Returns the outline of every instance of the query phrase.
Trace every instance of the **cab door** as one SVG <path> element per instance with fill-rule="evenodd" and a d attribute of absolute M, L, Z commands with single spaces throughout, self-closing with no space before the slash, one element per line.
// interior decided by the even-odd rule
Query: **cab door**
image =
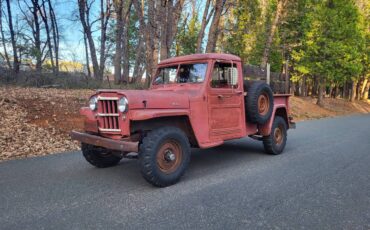
<path fill-rule="evenodd" d="M 214 61 L 209 84 L 208 95 L 209 128 L 209 136 L 212 141 L 217 141 L 243 137 L 245 128 L 245 118 L 243 94 L 241 78 L 241 67 L 239 62 L 223 61 Z"/>

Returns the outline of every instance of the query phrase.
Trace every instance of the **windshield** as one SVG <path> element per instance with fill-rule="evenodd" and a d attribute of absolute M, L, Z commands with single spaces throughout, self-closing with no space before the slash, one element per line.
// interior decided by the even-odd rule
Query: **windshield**
<path fill-rule="evenodd" d="M 163 67 L 158 69 L 156 77 L 154 79 L 153 84 L 156 85 L 166 84 L 181 83 L 200 83 L 204 81 L 206 73 L 207 68 L 207 64 L 205 63 L 193 63 L 191 64 L 183 64 L 171 66 Z"/>

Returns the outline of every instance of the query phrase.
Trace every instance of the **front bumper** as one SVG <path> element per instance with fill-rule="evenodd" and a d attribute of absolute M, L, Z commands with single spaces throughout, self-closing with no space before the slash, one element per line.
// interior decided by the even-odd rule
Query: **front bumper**
<path fill-rule="evenodd" d="M 131 142 L 125 141 L 115 140 L 94 135 L 75 131 L 71 131 L 70 135 L 73 140 L 81 141 L 80 142 L 96 146 L 103 147 L 108 149 L 120 151 L 125 152 L 138 152 L 138 146 L 139 142 Z"/>

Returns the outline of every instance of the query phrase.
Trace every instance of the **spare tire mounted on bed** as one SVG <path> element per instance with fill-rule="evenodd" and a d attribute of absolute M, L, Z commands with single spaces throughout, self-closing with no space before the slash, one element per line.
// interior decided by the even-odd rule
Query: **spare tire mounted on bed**
<path fill-rule="evenodd" d="M 269 85 L 264 82 L 258 81 L 248 81 L 247 84 L 247 95 L 245 99 L 245 106 L 246 114 L 248 122 L 259 124 L 265 124 L 270 118 L 272 114 L 273 110 L 273 93 Z"/>

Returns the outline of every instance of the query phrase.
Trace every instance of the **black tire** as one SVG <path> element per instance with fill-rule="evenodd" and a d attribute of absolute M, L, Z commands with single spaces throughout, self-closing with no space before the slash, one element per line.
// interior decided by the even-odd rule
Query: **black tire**
<path fill-rule="evenodd" d="M 87 144 L 83 143 L 82 142 L 81 147 L 81 148 L 83 155 L 87 161 L 88 162 L 92 165 L 98 168 L 104 168 L 114 166 L 118 164 L 122 158 L 118 156 L 113 154 L 107 149 Z"/>
<path fill-rule="evenodd" d="M 189 164 L 191 151 L 189 142 L 187 137 L 182 130 L 174 127 L 163 127 L 149 132 L 146 137 L 144 137 L 140 146 L 139 160 L 141 167 L 141 172 L 143 176 L 148 182 L 157 187 L 165 187 L 174 184 L 179 181 Z M 175 155 L 174 159 L 168 159 L 166 154 Z"/>
<path fill-rule="evenodd" d="M 285 119 L 280 116 L 276 116 L 273 122 L 271 130 L 271 134 L 268 136 L 264 136 L 263 139 L 263 143 L 265 151 L 269 154 L 277 155 L 282 153 L 285 147 L 287 139 L 287 125 Z M 281 134 L 281 139 L 277 137 Z M 280 134 L 276 133 L 280 131 Z"/>
<path fill-rule="evenodd" d="M 245 99 L 245 107 L 247 119 L 248 122 L 258 124 L 265 124 L 270 118 L 272 114 L 273 110 L 273 93 L 269 85 L 263 82 L 258 81 L 247 84 L 249 85 L 247 89 L 247 95 Z"/>

